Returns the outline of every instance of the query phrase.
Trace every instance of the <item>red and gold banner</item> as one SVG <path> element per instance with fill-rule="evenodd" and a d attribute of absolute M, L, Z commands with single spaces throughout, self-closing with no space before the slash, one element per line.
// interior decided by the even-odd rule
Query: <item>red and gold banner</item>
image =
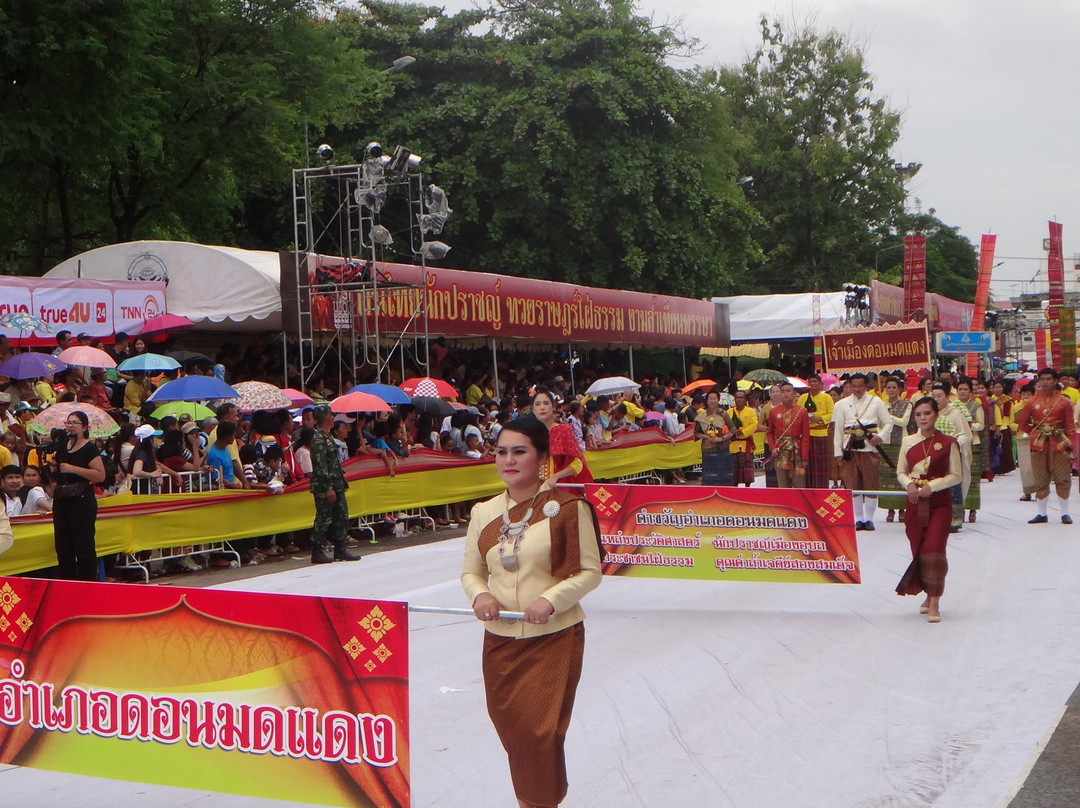
<path fill-rule="evenodd" d="M 316 804 L 400 808 L 409 806 L 408 617 L 405 603 L 0 577 L 0 762 L 34 768 Z"/>
<path fill-rule="evenodd" d="M 972 319 L 972 330 L 983 330 L 984 323 L 990 292 L 990 287 L 996 244 L 996 235 L 984 234 L 981 239 L 977 282 Z M 971 378 L 977 378 L 978 370 L 978 354 L 967 354 L 967 375 Z"/>
<path fill-rule="evenodd" d="M 1051 366 L 1051 357 L 1049 349 L 1049 329 L 1034 329 L 1034 336 L 1036 359 L 1036 363 L 1039 368 Z"/>
<path fill-rule="evenodd" d="M 935 293 L 926 293 L 924 306 L 927 314 L 928 326 L 931 331 L 976 331 L 983 330 L 981 323 L 976 324 L 973 318 L 974 304 L 956 301 Z M 870 284 L 871 288 L 871 310 L 874 324 L 888 324 L 905 322 L 904 311 L 905 289 L 873 279 Z"/>
<path fill-rule="evenodd" d="M 926 237 L 922 235 L 909 235 L 904 238 L 904 255 L 903 276 L 904 296 L 903 319 L 907 321 L 928 319 L 926 309 Z"/>
<path fill-rule="evenodd" d="M 368 263 L 357 265 L 355 271 L 342 258 L 315 256 L 309 264 L 309 283 L 313 285 L 332 279 L 369 279 L 374 274 L 380 287 L 378 293 L 356 292 L 356 329 L 363 330 L 363 317 L 368 318 L 367 331 L 372 331 L 377 316 L 380 331 L 413 329 L 423 333 L 425 310 L 429 335 L 557 342 L 581 342 L 624 345 L 729 347 L 730 329 L 726 305 L 706 301 L 655 294 L 589 287 L 566 283 L 461 270 L 379 263 L 373 273 Z M 333 287 L 327 285 L 327 295 L 312 294 L 312 317 L 315 330 L 335 330 Z"/>
<path fill-rule="evenodd" d="M 612 484 L 585 485 L 586 498 L 594 507 L 607 553 L 604 574 L 633 577 L 821 583 L 860 583 L 860 575 L 850 491 L 815 489 L 744 489 L 724 487 L 632 486 Z"/>
<path fill-rule="evenodd" d="M 827 332 L 823 335 L 825 360 L 828 371 L 834 374 L 858 372 L 876 372 L 884 370 L 900 370 L 928 367 L 930 363 L 929 340 L 925 322 L 896 325 L 860 327 Z"/>
<path fill-rule="evenodd" d="M 1061 369 L 1063 360 L 1061 340 L 1062 334 L 1060 315 L 1065 305 L 1064 284 L 1064 272 L 1062 252 L 1062 224 L 1049 221 L 1049 248 L 1047 262 L 1047 267 L 1049 298 L 1048 313 L 1050 336 L 1050 349 L 1051 359 L 1050 366 Z"/>
<path fill-rule="evenodd" d="M 1066 305 L 1059 309 L 1058 316 L 1060 335 L 1060 343 L 1061 357 L 1059 369 L 1063 372 L 1067 370 L 1076 371 L 1077 363 L 1076 328 L 1075 310 Z"/>

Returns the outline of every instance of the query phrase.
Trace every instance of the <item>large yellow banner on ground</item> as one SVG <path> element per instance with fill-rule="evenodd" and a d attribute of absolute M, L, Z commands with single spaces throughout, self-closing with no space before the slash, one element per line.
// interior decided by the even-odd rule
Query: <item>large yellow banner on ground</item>
<path fill-rule="evenodd" d="M 406 603 L 14 578 L 0 578 L 0 743 L 0 763 L 65 772 L 317 804 L 369 808 L 406 808 L 409 804 L 408 613 Z"/>

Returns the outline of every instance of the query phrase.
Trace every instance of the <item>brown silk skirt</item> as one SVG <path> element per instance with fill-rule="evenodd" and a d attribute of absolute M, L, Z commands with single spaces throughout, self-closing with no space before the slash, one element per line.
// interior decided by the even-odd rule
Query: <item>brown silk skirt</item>
<path fill-rule="evenodd" d="M 582 668 L 584 647 L 584 623 L 580 623 L 558 632 L 536 638 L 516 639 L 486 633 L 483 654 L 483 670 L 489 715 L 507 753 L 515 794 L 519 799 L 537 806 L 555 807 L 566 797 L 567 789 L 564 744 Z"/>

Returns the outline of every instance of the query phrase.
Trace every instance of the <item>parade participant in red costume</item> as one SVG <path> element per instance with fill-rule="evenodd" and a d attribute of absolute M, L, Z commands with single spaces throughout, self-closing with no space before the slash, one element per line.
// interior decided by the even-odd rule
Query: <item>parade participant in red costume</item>
<path fill-rule="evenodd" d="M 560 482 L 577 483 L 593 482 L 593 479 L 585 463 L 584 455 L 574 435 L 572 425 L 565 423 L 555 423 L 556 404 L 551 393 L 546 387 L 540 386 L 536 390 L 532 404 L 532 414 L 549 429 L 550 455 L 546 487 L 551 488 Z"/>
<path fill-rule="evenodd" d="M 780 385 L 780 403 L 771 407 L 767 420 L 767 441 L 771 449 L 770 459 L 776 468 L 778 488 L 804 488 L 808 485 L 806 471 L 809 463 L 810 443 L 810 429 L 809 418 L 805 408 L 795 404 L 795 394 L 793 386 L 789 381 Z"/>
<path fill-rule="evenodd" d="M 1028 523 L 1039 524 L 1048 522 L 1048 501 L 1051 481 L 1055 484 L 1061 507 L 1061 521 L 1065 524 L 1072 524 L 1069 507 L 1073 437 L 1075 433 L 1072 404 L 1057 388 L 1058 372 L 1051 368 L 1043 368 L 1038 375 L 1036 393 L 1024 406 L 1016 418 L 1017 427 L 1030 436 L 1031 462 L 1037 488 L 1036 493 L 1038 512 Z"/>
<path fill-rule="evenodd" d="M 913 560 L 895 590 L 900 595 L 926 593 L 926 598 L 920 607 L 920 612 L 926 614 L 929 622 L 940 622 L 939 603 L 948 569 L 946 550 L 952 515 L 952 497 L 950 489 L 961 481 L 962 465 L 958 443 L 935 428 L 939 407 L 932 398 L 924 397 L 916 402 L 913 408 L 918 431 L 904 438 L 897 464 L 897 480 L 907 491 L 905 531 L 910 542 Z"/>

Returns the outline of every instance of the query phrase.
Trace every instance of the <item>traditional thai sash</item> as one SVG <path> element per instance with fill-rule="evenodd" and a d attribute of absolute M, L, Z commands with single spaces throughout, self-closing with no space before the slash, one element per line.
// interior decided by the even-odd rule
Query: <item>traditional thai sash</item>
<path fill-rule="evenodd" d="M 783 414 L 784 428 L 778 436 L 778 443 L 777 447 L 778 454 L 775 464 L 776 469 L 792 470 L 796 473 L 804 472 L 804 460 L 799 451 L 799 441 L 797 437 L 789 435 L 790 430 L 799 419 L 797 414 L 793 419 L 790 414 L 797 409 L 803 409 L 797 406 L 788 407 Z"/>
<path fill-rule="evenodd" d="M 1071 451 L 1071 440 L 1060 425 L 1049 423 L 1048 420 L 1059 407 L 1061 400 L 1060 396 L 1052 406 L 1046 407 L 1042 418 L 1032 429 L 1031 435 L 1032 439 L 1031 450 L 1036 451 L 1045 451 L 1048 447 L 1052 451 Z"/>
<path fill-rule="evenodd" d="M 948 463 L 948 454 L 955 439 L 950 440 L 938 430 L 935 434 L 908 448 L 907 459 L 909 470 L 909 476 L 919 491 L 947 473 L 947 466 L 942 474 L 941 462 Z M 929 524 L 930 514 L 930 497 L 917 499 L 917 516 L 920 526 L 925 527 Z M 917 456 L 916 449 L 922 450 L 922 457 Z"/>

